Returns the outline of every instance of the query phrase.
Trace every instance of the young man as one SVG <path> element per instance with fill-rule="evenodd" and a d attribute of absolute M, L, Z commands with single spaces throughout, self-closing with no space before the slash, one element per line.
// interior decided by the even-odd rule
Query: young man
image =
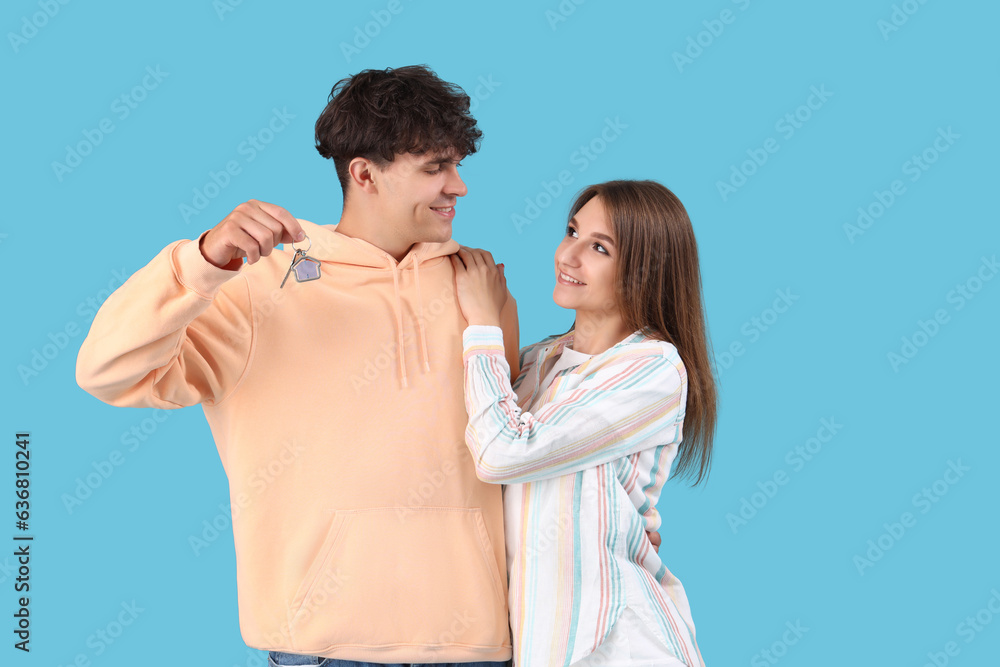
<path fill-rule="evenodd" d="M 452 254 L 460 247 L 451 237 L 456 202 L 467 190 L 457 171 L 459 159 L 476 151 L 481 134 L 469 112 L 469 97 L 422 66 L 364 72 L 337 83 L 316 126 L 317 150 L 333 160 L 345 197 L 340 224 L 325 227 L 295 218 L 280 206 L 253 200 L 242 204 L 197 240 L 172 242 L 105 301 L 80 351 L 76 380 L 89 393 L 113 405 L 170 408 L 202 404 L 229 481 L 232 502 L 241 633 L 249 646 L 269 650 L 273 664 L 319 664 L 321 657 L 370 663 L 443 663 L 504 664 L 511 657 L 500 487 L 479 481 L 463 439 L 467 421 L 463 393 L 462 338 L 465 323 L 456 299 Z M 509 293 L 502 317 L 507 360 L 516 376 L 518 357 L 516 305 Z M 292 243 L 308 257 L 276 246 Z"/>

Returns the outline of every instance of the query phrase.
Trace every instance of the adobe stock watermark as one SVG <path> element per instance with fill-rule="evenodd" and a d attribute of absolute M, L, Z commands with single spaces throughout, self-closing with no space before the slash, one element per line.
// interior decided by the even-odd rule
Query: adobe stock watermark
<path fill-rule="evenodd" d="M 308 618 L 321 609 L 337 595 L 346 583 L 350 582 L 353 577 L 347 574 L 339 567 L 327 568 L 311 586 L 301 605 L 296 610 L 286 606 L 286 620 L 282 622 L 277 631 L 268 633 L 267 639 L 272 645 L 285 646 L 292 643 L 292 627 L 305 623 Z"/>
<path fill-rule="evenodd" d="M 352 43 L 341 41 L 339 47 L 348 64 L 373 42 L 392 21 L 394 17 L 399 15 L 405 8 L 402 0 L 390 0 L 383 9 L 369 11 L 373 19 L 361 25 L 355 25 Z"/>
<path fill-rule="evenodd" d="M 102 655 L 122 637 L 128 627 L 132 626 L 146 608 L 139 607 L 134 598 L 131 602 L 121 601 L 120 610 L 115 613 L 112 619 L 89 635 L 85 641 L 86 646 L 91 652 L 78 652 L 71 661 L 67 663 L 67 667 L 90 667 L 93 659 Z"/>
<path fill-rule="evenodd" d="M 536 558 L 561 544 L 567 544 L 567 539 L 571 541 L 577 524 L 576 518 L 571 511 L 561 511 L 555 516 L 549 515 L 538 521 L 533 534 L 529 536 L 522 547 L 525 558 Z M 581 498 L 584 503 L 595 503 L 601 500 L 596 485 L 586 485 L 582 492 Z M 652 512 L 656 512 L 655 506 L 650 508 Z"/>
<path fill-rule="evenodd" d="M 490 98 L 496 89 L 503 84 L 494 80 L 492 72 L 485 76 L 479 76 L 477 80 L 475 88 L 470 91 L 466 91 L 470 98 L 470 113 L 475 113 L 483 101 Z"/>
<path fill-rule="evenodd" d="M 548 23 L 552 31 L 555 31 L 560 24 L 566 22 L 571 15 L 574 14 L 578 7 L 586 2 L 586 0 L 561 0 L 557 6 L 553 9 L 546 9 L 544 16 Z"/>
<path fill-rule="evenodd" d="M 237 518 L 241 512 L 249 507 L 255 499 L 260 497 L 275 480 L 296 463 L 302 453 L 306 451 L 304 446 L 292 438 L 283 442 L 266 464 L 259 466 L 247 479 L 246 483 L 254 493 L 251 495 L 243 491 L 238 492 L 231 503 L 222 503 L 218 505 L 220 511 L 209 519 L 202 520 L 200 532 L 189 534 L 188 543 L 194 554 L 198 556 L 232 527 L 232 521 Z"/>
<path fill-rule="evenodd" d="M 746 344 L 739 339 L 733 341 L 716 356 L 715 365 L 715 370 L 718 377 L 722 376 L 723 372 L 731 368 L 735 362 L 736 358 L 743 356 L 747 350 L 747 346 L 756 342 L 777 323 L 781 315 L 785 314 L 800 297 L 792 293 L 790 288 L 775 290 L 776 297 L 771 305 L 742 324 L 740 331 L 747 339 Z"/>
<path fill-rule="evenodd" d="M 733 534 L 737 534 L 739 529 L 746 526 L 778 493 L 782 487 L 788 484 L 791 478 L 791 474 L 800 472 L 808 462 L 813 460 L 844 426 L 836 421 L 835 417 L 821 419 L 815 435 L 809 438 L 801 445 L 797 445 L 785 454 L 784 461 L 790 468 L 790 472 L 781 467 L 765 480 L 756 482 L 758 490 L 746 496 L 740 498 L 740 506 L 736 513 L 727 513 L 725 518 Z"/>
<path fill-rule="evenodd" d="M 901 3 L 892 5 L 892 11 L 887 19 L 880 18 L 876 23 L 876 26 L 882 35 L 884 41 L 888 41 L 891 34 L 901 29 L 909 20 L 914 15 L 918 12 L 922 5 L 926 4 L 928 0 L 904 0 Z"/>
<path fill-rule="evenodd" d="M 854 223 L 844 223 L 843 228 L 848 241 L 853 245 L 857 237 L 862 235 L 876 223 L 907 191 L 906 185 L 902 179 L 896 179 L 891 182 L 886 190 L 873 190 L 873 200 L 857 209 L 857 217 Z M 909 182 L 916 182 L 935 164 L 943 153 L 947 152 L 961 136 L 953 132 L 950 125 L 946 129 L 939 127 L 935 139 L 918 154 L 914 154 L 901 165 L 903 176 L 909 176 Z"/>
<path fill-rule="evenodd" d="M 897 521 L 882 524 L 884 531 L 875 538 L 867 541 L 867 549 L 861 554 L 854 555 L 853 563 L 861 576 L 883 558 L 885 554 L 899 542 L 909 530 L 916 526 L 918 517 L 911 512 L 907 511 L 902 513 Z M 927 514 L 948 492 L 952 486 L 962 479 L 971 468 L 962 464 L 961 459 L 947 460 L 947 465 L 941 477 L 914 494 L 911 499 L 912 506 L 922 514 Z"/>
<path fill-rule="evenodd" d="M 390 369 L 396 369 L 398 364 L 399 343 L 393 338 L 383 340 L 374 356 L 353 360 L 356 370 L 350 375 L 350 383 L 356 395 L 361 395 L 363 391 L 373 389 L 373 384 L 380 376 L 384 372 Z M 427 305 L 423 310 L 423 316 L 425 325 L 436 320 L 443 312 L 453 312 L 449 306 L 454 305 L 456 295 L 452 284 L 448 284 Z M 404 349 L 416 346 L 416 332 L 411 328 L 405 330 L 401 337 L 401 342 Z"/>
<path fill-rule="evenodd" d="M 448 479 L 458 471 L 457 466 L 450 460 L 446 459 L 439 470 L 427 471 L 416 483 L 411 489 L 407 497 L 405 506 L 396 508 L 397 517 L 402 522 L 418 508 L 427 506 L 429 502 L 446 483 L 450 484 L 452 480 Z"/>
<path fill-rule="evenodd" d="M 683 73 L 685 67 L 691 65 L 724 33 L 726 26 L 731 25 L 735 22 L 739 14 L 730 9 L 724 9 L 719 14 L 717 18 L 707 19 L 701 22 L 705 29 L 687 37 L 686 46 L 682 52 L 674 50 L 672 57 L 679 73 Z M 732 0 L 741 12 L 749 8 L 752 0 Z"/>
<path fill-rule="evenodd" d="M 0 562 L 0 584 L 4 584 L 14 575 L 18 574 L 19 564 L 11 562 L 10 556 L 6 556 L 2 562 Z"/>
<path fill-rule="evenodd" d="M 796 645 L 810 628 L 802 626 L 801 620 L 797 619 L 794 623 L 787 621 L 785 625 L 786 629 L 782 634 L 781 638 L 775 641 L 768 647 L 755 654 L 750 661 L 751 667 L 766 667 L 776 664 L 787 655 L 790 647 Z"/>
<path fill-rule="evenodd" d="M 717 180 L 716 186 L 723 203 L 746 184 L 768 161 L 770 156 L 780 151 L 781 145 L 775 137 L 768 137 L 759 148 L 746 149 L 747 158 L 738 165 L 732 164 L 729 178 L 725 181 Z M 811 86 L 810 93 L 805 102 L 791 111 L 786 113 L 775 122 L 774 127 L 786 141 L 791 139 L 813 116 L 815 112 L 819 110 L 834 96 L 833 92 L 827 90 L 824 83 L 818 87 Z"/>
<path fill-rule="evenodd" d="M 40 0 L 37 4 L 40 10 L 22 17 L 20 27 L 17 33 L 8 31 L 8 40 L 15 54 L 32 39 L 58 14 L 63 6 L 69 4 L 70 0 Z"/>
<path fill-rule="evenodd" d="M 114 449 L 103 459 L 91 462 L 90 470 L 82 477 L 75 477 L 76 484 L 71 494 L 64 492 L 60 497 L 66 511 L 70 515 L 95 493 L 126 461 L 126 454 L 135 452 L 154 435 L 161 425 L 168 420 L 173 413 L 173 410 L 154 409 L 152 415 L 144 418 L 122 433 L 119 440 L 124 450 Z"/>
<path fill-rule="evenodd" d="M 973 615 L 966 616 L 955 628 L 955 633 L 967 645 L 973 642 L 992 622 L 996 616 L 1000 615 L 1000 591 L 996 588 L 991 588 L 990 597 L 982 608 Z M 945 643 L 941 651 L 935 651 L 927 652 L 927 660 L 922 667 L 945 667 L 951 662 L 951 658 L 957 657 L 961 652 L 961 646 L 954 640 Z"/>
<path fill-rule="evenodd" d="M 236 8 L 242 4 L 243 0 L 213 0 L 212 7 L 216 14 L 218 19 L 220 22 L 225 20 L 227 14 L 234 12 Z"/>
<path fill-rule="evenodd" d="M 917 355 L 951 320 L 951 316 L 946 308 L 938 308 L 928 320 L 918 319 L 916 328 L 912 334 L 901 337 L 899 349 L 887 352 L 887 360 L 894 373 L 898 373 L 901 367 L 913 360 Z M 989 258 L 982 256 L 980 264 L 976 271 L 964 281 L 955 285 L 946 295 L 946 302 L 954 305 L 953 312 L 961 311 L 983 288 L 986 283 L 992 280 L 1000 270 L 995 254 Z"/>
<path fill-rule="evenodd" d="M 123 267 L 120 271 L 112 270 L 112 277 L 106 287 L 78 303 L 75 309 L 78 319 L 71 319 L 55 330 L 49 332 L 42 343 L 28 351 L 29 359 L 15 368 L 24 386 L 28 386 L 31 380 L 40 376 L 69 345 L 71 341 L 83 332 L 87 331 L 89 323 L 94 319 L 101 304 L 127 279 L 129 275 Z"/>
<path fill-rule="evenodd" d="M 192 199 L 178 204 L 178 212 L 186 225 L 210 205 L 231 183 L 233 178 L 241 174 L 244 166 L 250 164 L 275 140 L 276 136 L 289 126 L 289 121 L 297 116 L 288 112 L 286 106 L 281 109 L 274 107 L 270 119 L 256 132 L 248 136 L 236 146 L 235 153 L 243 159 L 235 158 L 228 160 L 219 171 L 210 170 L 206 181 L 201 186 L 192 188 Z"/>
<path fill-rule="evenodd" d="M 540 189 L 535 195 L 524 198 L 525 206 L 521 212 L 513 212 L 510 217 L 518 234 L 522 233 L 524 228 L 540 217 L 541 213 L 552 205 L 575 180 L 574 173 L 569 169 L 563 169 L 556 174 L 551 181 L 543 179 L 540 183 Z M 581 145 L 569 155 L 568 160 L 571 166 L 576 166 L 576 173 L 582 173 L 607 150 L 610 144 L 614 143 L 629 126 L 620 121 L 620 116 L 613 120 L 609 117 L 605 118 L 604 128 L 588 142 Z"/>
<path fill-rule="evenodd" d="M 81 132 L 84 137 L 73 145 L 65 145 L 66 152 L 62 162 L 56 160 L 50 164 L 58 182 L 62 182 L 66 176 L 82 165 L 84 159 L 93 153 L 97 146 L 101 145 L 108 135 L 118 129 L 113 119 L 107 116 L 99 120 L 95 128 L 86 128 Z M 158 88 L 169 73 L 161 71 L 160 65 L 145 67 L 145 74 L 140 81 L 128 91 L 115 98 L 110 105 L 110 111 L 119 122 L 126 120 L 152 92 Z"/>
<path fill-rule="evenodd" d="M 263 322 L 273 315 L 278 305 L 290 291 L 279 287 L 271 290 L 267 298 L 257 299 L 251 302 L 251 318 L 249 322 L 241 321 L 225 333 L 225 340 L 230 345 L 240 342 L 248 341 L 253 336 L 253 331 L 259 328 Z"/>
<path fill-rule="evenodd" d="M 245 653 L 246 657 L 242 664 L 233 663 L 233 667 L 268 667 L 268 651 L 250 648 L 246 648 Z"/>

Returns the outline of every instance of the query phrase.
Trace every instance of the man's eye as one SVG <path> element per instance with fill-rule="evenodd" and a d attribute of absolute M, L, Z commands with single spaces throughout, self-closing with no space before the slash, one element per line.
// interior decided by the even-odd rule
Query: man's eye
<path fill-rule="evenodd" d="M 440 173 L 441 169 L 439 168 L 440 169 L 426 171 L 428 174 L 433 175 Z"/>

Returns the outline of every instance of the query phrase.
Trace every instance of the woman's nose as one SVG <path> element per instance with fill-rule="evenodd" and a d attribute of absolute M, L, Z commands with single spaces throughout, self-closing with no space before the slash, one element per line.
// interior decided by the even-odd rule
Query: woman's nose
<path fill-rule="evenodd" d="M 568 266 L 580 266 L 579 253 L 575 245 L 571 241 L 557 252 L 556 258 L 559 263 Z"/>

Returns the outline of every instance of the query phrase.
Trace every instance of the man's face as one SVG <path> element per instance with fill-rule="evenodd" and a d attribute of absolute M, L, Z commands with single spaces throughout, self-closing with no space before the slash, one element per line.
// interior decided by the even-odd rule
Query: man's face
<path fill-rule="evenodd" d="M 442 153 L 426 153 L 419 155 L 407 153 L 398 154 L 393 162 L 382 169 L 374 168 L 374 178 L 379 195 L 378 202 L 383 221 L 397 238 L 408 243 L 448 241 L 452 235 L 452 221 L 455 215 L 455 206 L 458 197 L 466 196 L 467 189 L 457 170 L 461 157 L 453 150 Z"/>

